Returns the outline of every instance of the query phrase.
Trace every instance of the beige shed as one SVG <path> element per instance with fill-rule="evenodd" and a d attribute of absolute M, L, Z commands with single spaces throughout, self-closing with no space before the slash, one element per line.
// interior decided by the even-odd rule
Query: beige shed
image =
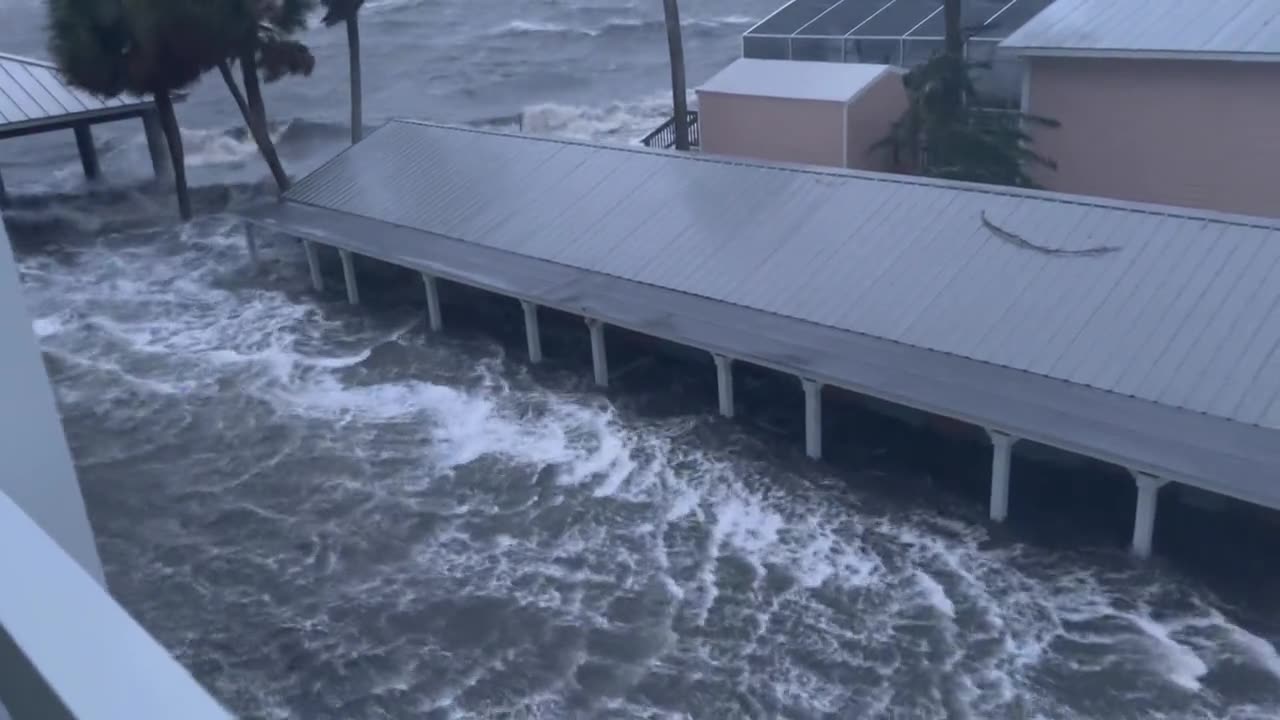
<path fill-rule="evenodd" d="M 907 99 L 902 84 L 902 70 L 893 66 L 744 58 L 736 60 L 697 89 L 702 152 L 771 161 L 875 170 L 887 170 L 885 153 L 868 151 L 875 142 L 886 136 L 892 124 L 905 110 Z"/>

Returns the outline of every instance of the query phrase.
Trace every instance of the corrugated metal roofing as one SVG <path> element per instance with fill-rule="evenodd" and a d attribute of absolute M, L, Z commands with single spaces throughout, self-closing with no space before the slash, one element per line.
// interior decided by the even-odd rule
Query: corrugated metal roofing
<path fill-rule="evenodd" d="M 1005 40 L 1001 46 L 1026 54 L 1044 53 L 1131 56 L 1202 56 L 1275 61 L 1280 60 L 1280 3 L 1275 0 L 1056 0 L 1051 5 Z"/>
<path fill-rule="evenodd" d="M 1280 429 L 1280 230 L 1273 221 L 1055 195 L 853 172 L 774 167 L 716 159 L 525 137 L 401 121 L 392 122 L 295 185 L 286 198 L 613 276 L 1248 424 Z"/>
<path fill-rule="evenodd" d="M 843 171 L 783 167 L 398 121 L 388 124 L 295 185 L 284 200 L 242 212 L 252 222 L 408 267 L 951 417 L 1280 509 L 1280 285 L 1271 281 L 1280 265 L 1280 226 L 1269 220 L 1051 194 Z"/>
<path fill-rule="evenodd" d="M 118 98 L 103 99 L 67 84 L 55 66 L 34 59 L 4 54 L 0 54 L 0 130 L 8 130 L 23 126 L 33 126 L 66 119 L 70 116 L 115 112 L 122 108 L 150 106 L 149 100 Z"/>
<path fill-rule="evenodd" d="M 887 65 L 751 59 L 737 59 L 697 89 L 701 92 L 707 92 L 848 103 L 892 69 Z"/>

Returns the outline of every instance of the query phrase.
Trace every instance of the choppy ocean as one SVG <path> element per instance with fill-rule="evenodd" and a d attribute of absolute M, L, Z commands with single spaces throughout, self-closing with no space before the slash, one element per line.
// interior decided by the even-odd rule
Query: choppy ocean
<path fill-rule="evenodd" d="M 239 227 L 219 213 L 268 192 L 265 173 L 219 82 L 205 82 L 179 108 L 201 220 L 179 227 L 170 194 L 151 185 L 141 128 L 123 124 L 98 130 L 106 182 L 86 188 L 70 136 L 0 142 L 0 160 L 16 206 L 5 215 L 114 594 L 227 706 L 246 718 L 1280 718 L 1275 525 L 1244 514 L 1211 513 L 1166 497 L 1161 509 L 1162 558 L 1138 565 L 1125 552 L 1133 489 L 1113 477 L 1019 461 L 1009 529 L 986 525 L 982 450 L 923 441 L 920 432 L 850 411 L 828 465 L 802 459 L 799 387 L 764 374 L 744 378 L 742 422 L 716 419 L 711 364 L 654 354 L 650 347 L 617 354 L 618 385 L 607 397 L 590 388 L 585 327 L 569 322 L 549 328 L 547 368 L 525 366 L 517 308 L 463 293 L 446 296 L 447 334 L 427 337 L 419 287 L 386 280 L 353 310 L 336 293 L 314 296 L 296 243 L 271 244 L 257 273 L 248 264 Z M 525 131 L 630 143 L 664 118 L 666 55 L 659 0 L 370 0 L 363 19 L 369 121 L 400 116 L 523 127 Z M 320 60 L 315 76 L 269 86 L 268 103 L 286 164 L 300 174 L 332 155 L 346 139 L 345 34 L 317 28 L 307 36 Z M 685 0 L 690 81 L 699 82 L 740 53 L 740 34 L 779 0 Z M 0 51 L 43 55 L 43 2 L 0 0 Z"/>

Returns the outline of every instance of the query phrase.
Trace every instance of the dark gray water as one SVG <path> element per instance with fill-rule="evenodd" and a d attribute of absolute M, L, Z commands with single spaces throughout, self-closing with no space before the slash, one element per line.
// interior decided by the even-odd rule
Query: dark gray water
<path fill-rule="evenodd" d="M 832 449 L 859 458 L 831 468 L 805 462 L 794 439 L 714 418 L 706 380 L 674 374 L 632 382 L 607 398 L 588 387 L 580 326 L 549 333 L 548 355 L 569 360 L 533 374 L 522 362 L 506 313 L 447 292 L 450 333 L 428 338 L 415 287 L 372 286 L 361 309 L 309 292 L 301 253 L 293 242 L 271 243 L 257 274 L 247 264 L 239 228 L 216 215 L 176 228 L 169 195 L 137 184 L 148 166 L 137 128 L 100 133 L 113 185 L 84 194 L 69 137 L 0 147 L 20 202 L 7 217 L 114 594 L 218 697 L 247 718 L 738 718 L 1264 718 L 1280 716 L 1280 660 L 1273 606 L 1247 590 L 1220 592 L 1174 563 L 1132 564 L 1117 541 L 1093 542 L 1081 514 L 1043 512 L 1068 528 L 994 537 L 982 522 L 982 503 L 939 490 L 961 473 L 943 468 L 932 483 L 861 435 Z M 659 3 L 372 0 L 365 21 L 370 113 L 466 121 L 525 112 L 526 128 L 627 141 L 660 118 L 665 67 Z M 341 145 L 345 107 L 342 32 L 317 31 L 318 76 L 274 87 L 271 99 L 286 157 L 296 171 L 315 164 Z M 234 123 L 220 88 L 210 82 L 182 108 L 202 207 L 209 213 L 259 195 L 262 169 Z M 773 0 L 686 2 L 692 78 L 699 79 L 737 53 L 737 35 Z M 34 0 L 0 0 L 0 49 L 38 53 L 40 16 Z M 798 416 L 799 393 L 794 394 L 748 415 Z M 1038 479 L 1023 472 L 1015 483 L 1014 514 L 1028 517 L 1027 490 Z"/>

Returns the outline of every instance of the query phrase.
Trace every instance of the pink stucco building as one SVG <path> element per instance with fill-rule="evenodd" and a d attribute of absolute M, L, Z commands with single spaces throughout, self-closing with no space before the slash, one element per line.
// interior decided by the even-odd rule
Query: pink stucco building
<path fill-rule="evenodd" d="M 886 153 L 869 151 L 872 145 L 887 135 L 893 122 L 904 112 L 907 100 L 899 69 L 881 65 L 750 59 L 737 60 L 697 89 L 702 152 L 768 161 L 875 170 L 885 169 Z"/>
<path fill-rule="evenodd" d="M 1280 216 L 1280 23 L 1280 0 L 1216 0 L 1201 2 L 1170 2 L 1166 0 L 1058 0 L 1003 42 L 1002 49 L 1024 60 L 1023 111 L 1061 121 L 1061 128 L 1033 130 L 1036 150 L 1058 162 L 1058 171 L 1038 171 L 1037 178 L 1045 187 L 1058 191 L 1257 215 Z"/>

